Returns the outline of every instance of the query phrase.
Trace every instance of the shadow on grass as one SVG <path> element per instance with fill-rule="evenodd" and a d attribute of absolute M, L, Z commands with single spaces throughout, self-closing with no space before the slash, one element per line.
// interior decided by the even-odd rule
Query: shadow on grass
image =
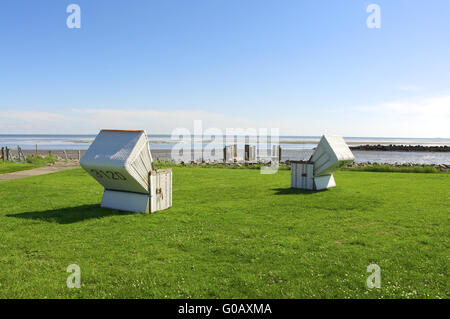
<path fill-rule="evenodd" d="M 37 220 L 49 222 L 55 222 L 61 224 L 67 224 L 74 223 L 94 218 L 101 218 L 114 215 L 122 215 L 135 214 L 131 212 L 127 212 L 104 208 L 101 208 L 99 204 L 86 205 L 43 211 L 27 212 L 15 214 L 9 214 L 5 216 L 10 217 L 28 219 Z"/>
<path fill-rule="evenodd" d="M 294 188 L 288 187 L 290 188 L 276 188 L 272 190 L 276 191 L 275 195 L 283 195 L 302 194 L 309 195 L 314 194 L 322 191 L 315 191 L 304 189 L 300 189 Z"/>

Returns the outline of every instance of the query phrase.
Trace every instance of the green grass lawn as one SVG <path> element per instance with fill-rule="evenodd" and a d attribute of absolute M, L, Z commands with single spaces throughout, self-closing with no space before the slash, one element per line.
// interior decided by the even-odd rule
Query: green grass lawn
<path fill-rule="evenodd" d="M 441 173 L 441 170 L 433 166 L 428 165 L 426 166 L 415 165 L 411 166 L 398 166 L 383 164 L 374 164 L 355 167 L 346 167 L 341 170 L 356 171 L 382 172 L 391 172 L 412 173 Z"/>
<path fill-rule="evenodd" d="M 19 171 L 27 170 L 44 166 L 49 163 L 53 163 L 57 160 L 51 155 L 46 157 L 35 156 L 33 155 L 27 157 L 27 161 L 22 163 L 20 162 L 4 161 L 6 162 L 0 161 L 0 174 L 9 173 Z"/>
<path fill-rule="evenodd" d="M 25 170 L 27 170 L 43 166 L 46 164 L 26 163 L 22 163 L 5 161 L 5 162 L 0 161 L 0 174 L 8 173 L 13 172 Z"/>
<path fill-rule="evenodd" d="M 450 174 L 387 173 L 344 171 L 335 174 L 337 187 L 320 193 L 290 189 L 290 171 L 283 170 L 274 175 L 261 175 L 257 169 L 173 168 L 173 208 L 149 215 L 127 213 L 99 208 L 103 188 L 81 169 L 72 170 L 17 180 L 0 182 L 0 298 L 219 298 L 449 298 L 448 262 L 449 258 Z M 82 289 L 66 288 L 66 266 L 77 263 L 81 267 Z M 381 289 L 366 289 L 367 266 L 373 262 L 381 267 Z"/>

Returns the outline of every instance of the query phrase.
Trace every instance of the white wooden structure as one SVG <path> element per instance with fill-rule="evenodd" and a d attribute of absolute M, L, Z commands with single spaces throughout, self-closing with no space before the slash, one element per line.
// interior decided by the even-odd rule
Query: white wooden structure
<path fill-rule="evenodd" d="M 224 162 L 239 162 L 243 161 L 248 162 L 253 162 L 257 160 L 257 150 L 255 145 L 251 145 L 247 144 L 244 145 L 244 149 L 238 149 L 238 145 L 236 144 L 232 144 L 234 145 L 229 145 L 224 147 L 223 151 L 224 155 L 223 154 Z"/>
<path fill-rule="evenodd" d="M 257 152 L 256 145 L 253 145 L 245 144 L 244 151 L 244 160 L 248 162 L 255 162 L 257 159 Z"/>
<path fill-rule="evenodd" d="M 354 161 L 354 156 L 342 137 L 338 136 L 327 136 L 323 135 L 321 139 L 309 161 L 291 161 L 291 187 L 300 189 L 319 190 L 327 189 L 336 186 L 332 172 L 339 168 L 348 164 Z"/>
<path fill-rule="evenodd" d="M 238 156 L 237 146 L 238 145 L 235 144 L 231 145 L 225 146 L 223 150 L 224 154 L 224 162 L 232 162 L 237 161 L 237 154 Z"/>
<path fill-rule="evenodd" d="M 147 135 L 144 130 L 101 130 L 80 161 L 80 165 L 105 188 L 101 205 L 102 207 L 135 212 L 154 212 L 172 206 L 172 173 L 171 169 L 159 170 L 154 170 Z"/>

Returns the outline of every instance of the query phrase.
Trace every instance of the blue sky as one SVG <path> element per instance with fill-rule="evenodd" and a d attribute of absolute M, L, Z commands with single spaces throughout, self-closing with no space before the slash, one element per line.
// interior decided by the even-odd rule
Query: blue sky
<path fill-rule="evenodd" d="M 203 120 L 203 126 L 224 129 L 228 127 L 279 127 L 281 135 L 319 135 L 325 133 L 349 136 L 450 137 L 450 0 L 419 1 L 411 0 L 368 1 L 280 0 L 132 0 L 128 1 L 80 0 L 45 0 L 39 1 L 5 0 L 0 3 L 0 133 L 95 133 L 101 128 L 144 128 L 151 133 L 169 133 L 176 127 L 191 128 L 194 120 Z M 369 29 L 366 25 L 367 5 L 377 3 L 381 9 L 381 29 Z M 73 2 L 81 7 L 81 29 L 68 29 L 66 7 Z"/>

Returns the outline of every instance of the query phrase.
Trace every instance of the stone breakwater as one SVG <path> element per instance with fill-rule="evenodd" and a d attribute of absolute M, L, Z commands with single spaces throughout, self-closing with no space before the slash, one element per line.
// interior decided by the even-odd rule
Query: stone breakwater
<path fill-rule="evenodd" d="M 364 162 L 360 163 L 356 162 L 354 162 L 346 166 L 350 168 L 355 168 L 362 167 L 378 165 L 381 166 L 402 167 L 433 167 L 443 172 L 450 172 L 450 165 L 444 164 L 425 164 L 403 163 L 378 163 Z"/>
<path fill-rule="evenodd" d="M 450 152 L 450 146 L 445 145 L 439 146 L 434 146 L 412 145 L 396 145 L 392 144 L 388 145 L 382 145 L 380 144 L 376 145 L 372 145 L 366 144 L 368 145 L 351 146 L 350 149 L 354 150 L 377 151 L 391 151 L 414 152 Z"/>

